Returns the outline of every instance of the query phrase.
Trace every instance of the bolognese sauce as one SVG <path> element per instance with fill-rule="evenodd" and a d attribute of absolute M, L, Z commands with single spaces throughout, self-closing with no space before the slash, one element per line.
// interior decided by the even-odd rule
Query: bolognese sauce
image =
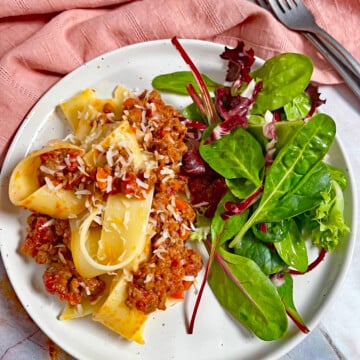
<path fill-rule="evenodd" d="M 106 151 L 100 147 L 96 148 L 97 154 L 103 161 L 93 167 L 85 164 L 81 153 L 73 149 L 49 152 L 41 156 L 42 163 L 38 177 L 40 183 L 50 183 L 54 188 L 58 186 L 74 190 L 78 196 L 87 196 L 89 205 L 94 191 L 105 199 L 110 194 L 121 192 L 127 196 L 143 199 L 151 187 L 155 188 L 149 222 L 149 235 L 151 239 L 152 255 L 137 268 L 128 283 L 127 305 L 147 313 L 166 308 L 166 301 L 169 297 L 180 298 L 193 282 L 202 267 L 202 260 L 197 252 L 186 245 L 196 215 L 186 198 L 188 178 L 180 173 L 182 157 L 187 150 L 184 140 L 186 129 L 179 114 L 172 106 L 166 105 L 156 91 L 145 91 L 140 95 L 127 98 L 123 103 L 124 111 L 123 119 L 129 122 L 133 129 L 144 154 L 148 154 L 149 161 L 145 168 L 135 171 L 131 156 L 124 145 Z M 21 251 L 34 258 L 38 263 L 46 265 L 43 280 L 47 291 L 74 305 L 79 304 L 86 298 L 94 301 L 104 292 L 106 285 L 100 277 L 84 278 L 76 270 L 70 249 L 71 234 L 69 220 L 55 219 L 45 215 L 33 213 L 28 218 L 27 236 Z"/>
<path fill-rule="evenodd" d="M 88 298 L 92 301 L 96 299 L 105 289 L 105 284 L 99 277 L 91 278 L 83 278 L 76 270 L 69 247 L 70 241 L 70 228 L 68 220 L 55 219 L 41 214 L 31 214 L 28 219 L 27 235 L 22 250 L 23 253 L 34 258 L 37 263 L 46 265 L 46 269 L 43 275 L 43 281 L 46 289 L 49 293 L 58 295 L 60 300 L 67 301 L 72 305 L 80 304 L 84 298 Z"/>
<path fill-rule="evenodd" d="M 141 264 L 138 270 L 134 272 L 132 280 L 128 285 L 128 294 L 127 305 L 149 314 L 158 309 L 164 310 L 166 306 L 166 300 L 170 297 L 181 297 L 191 284 L 202 267 L 202 262 L 199 254 L 186 246 L 186 241 L 189 235 L 192 224 L 195 219 L 195 212 L 186 200 L 178 194 L 185 193 L 188 179 L 180 173 L 182 156 L 188 150 L 183 140 L 186 134 L 186 127 L 181 123 L 179 115 L 174 108 L 164 103 L 157 91 L 142 93 L 136 101 L 132 100 L 124 103 L 127 118 L 139 131 L 143 130 L 144 134 L 142 139 L 144 149 L 156 154 L 158 158 L 158 166 L 156 170 L 157 179 L 155 185 L 155 191 L 150 218 L 150 222 L 153 227 L 153 232 L 151 237 L 152 249 L 152 254 L 149 260 Z M 144 124 L 144 111 L 148 123 Z"/>

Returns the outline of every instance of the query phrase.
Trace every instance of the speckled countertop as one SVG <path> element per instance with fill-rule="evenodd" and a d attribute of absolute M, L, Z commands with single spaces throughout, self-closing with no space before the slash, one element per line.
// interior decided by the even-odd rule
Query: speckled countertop
<path fill-rule="evenodd" d="M 335 300 L 328 309 L 317 328 L 310 333 L 301 343 L 281 359 L 286 360 L 320 359 L 324 360 L 347 359 L 351 360 L 360 358 L 360 312 L 359 308 L 360 300 L 360 242 L 357 241 L 352 261 L 344 282 Z M 21 360 L 74 359 L 55 345 L 36 325 L 29 317 L 17 298 L 8 279 L 2 262 L 0 259 L 0 360 Z M 359 102 L 344 85 L 335 87 L 326 87 L 321 90 L 329 102 L 323 106 L 323 111 L 328 112 L 337 122 L 337 131 L 354 172 L 357 188 L 360 189 L 360 107 Z M 341 96 L 337 101 L 338 107 L 328 110 L 334 96 Z M 1 239 L 3 243 L 12 239 Z M 337 89 L 337 95 L 332 89 Z"/>

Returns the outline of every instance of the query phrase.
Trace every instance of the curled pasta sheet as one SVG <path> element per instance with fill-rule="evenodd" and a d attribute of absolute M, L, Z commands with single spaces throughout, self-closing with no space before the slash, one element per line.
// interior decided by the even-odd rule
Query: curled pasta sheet
<path fill-rule="evenodd" d="M 143 199 L 129 198 L 123 193 L 109 195 L 103 207 L 100 207 L 102 222 L 101 228 L 90 226 L 99 213 L 99 208 L 95 208 L 82 218 L 71 220 L 72 237 L 71 246 L 75 265 L 78 271 L 82 276 L 91 277 L 101 274 L 118 270 L 128 264 L 144 249 L 146 230 L 150 214 L 153 194 L 152 188 Z M 106 156 L 98 157 L 98 147 L 109 154 L 109 149 L 120 146 L 126 149 L 134 164 L 134 168 L 138 169 L 144 165 L 145 159 L 139 146 L 133 130 L 127 121 L 121 121 L 117 127 L 95 148 L 89 151 L 84 157 L 85 162 L 90 166 L 102 166 L 102 161 L 106 161 Z"/>
<path fill-rule="evenodd" d="M 135 133 L 128 121 L 124 120 L 117 123 L 117 127 L 100 142 L 98 144 L 85 154 L 84 159 L 87 165 L 94 167 L 95 166 L 103 166 L 106 160 L 106 158 L 98 156 L 99 149 L 107 153 L 108 153 L 110 149 L 113 149 L 117 147 L 121 147 L 125 148 L 128 153 L 131 154 L 132 162 L 133 160 L 135 170 L 137 170 L 143 166 L 146 159 L 139 146 L 136 138 Z"/>
<path fill-rule="evenodd" d="M 85 277 L 93 277 L 102 274 L 115 271 L 125 267 L 137 256 L 144 251 L 146 244 L 146 236 L 153 195 L 153 191 L 150 191 L 145 199 L 128 198 L 123 194 L 110 195 L 106 203 L 103 216 L 102 227 L 93 227 L 91 226 L 98 213 L 96 208 L 88 215 L 81 219 L 74 219 L 70 221 L 71 229 L 71 250 L 73 255 L 74 263 L 78 272 Z"/>
<path fill-rule="evenodd" d="M 106 300 L 100 308 L 100 309 L 93 314 L 93 319 L 99 322 L 119 334 L 127 340 L 136 342 L 142 344 L 144 343 L 143 336 L 143 331 L 148 315 L 134 308 L 130 308 L 126 305 L 127 291 L 126 292 L 127 282 L 126 277 L 124 273 L 121 273 L 109 295 Z"/>
<path fill-rule="evenodd" d="M 40 156 L 45 153 L 60 149 L 74 149 L 83 152 L 82 148 L 60 140 L 52 142 L 46 146 L 39 150 L 34 151 L 17 164 L 11 176 L 9 186 L 9 198 L 14 205 L 25 208 L 32 211 L 48 215 L 55 218 L 66 219 L 80 214 L 85 208 L 85 202 L 84 198 L 80 198 L 72 191 L 53 187 L 48 184 L 40 185 L 38 178 L 36 175 L 38 170 L 41 165 Z"/>
<path fill-rule="evenodd" d="M 116 126 L 116 122 L 121 119 L 123 109 L 122 106 L 124 95 L 127 91 L 124 87 L 119 86 L 115 89 L 113 98 L 105 99 L 98 98 L 94 89 L 88 88 L 77 94 L 68 100 L 59 105 L 59 109 L 60 111 L 72 127 L 75 137 L 78 140 L 89 150 L 92 144 L 103 138 Z M 103 120 L 111 120 L 112 124 L 108 122 Z"/>
<path fill-rule="evenodd" d="M 129 274 L 137 269 L 140 263 L 148 258 L 151 253 L 150 237 L 146 233 L 142 250 L 125 266 L 121 269 L 117 271 L 115 276 L 105 274 L 100 276 L 107 284 L 105 293 L 94 303 L 87 301 L 83 302 L 80 307 L 66 304 L 59 318 L 61 320 L 69 320 L 91 315 L 93 320 L 101 323 L 124 338 L 130 341 L 134 341 L 140 344 L 144 344 L 143 333 L 148 316 L 135 308 L 130 308 L 126 305 L 127 291 L 127 285 Z"/>

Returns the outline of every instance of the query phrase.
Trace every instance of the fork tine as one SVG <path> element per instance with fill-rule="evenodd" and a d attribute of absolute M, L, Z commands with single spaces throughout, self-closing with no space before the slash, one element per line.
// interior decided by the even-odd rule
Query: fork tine
<path fill-rule="evenodd" d="M 272 10 L 271 9 L 269 5 L 267 0 L 256 0 L 256 3 L 263 8 L 268 10 Z"/>
<path fill-rule="evenodd" d="M 274 13 L 278 16 L 280 15 L 277 15 L 281 13 L 285 13 L 285 11 L 284 4 L 279 0 L 268 0 L 268 2 Z"/>
<path fill-rule="evenodd" d="M 331 52 L 331 54 L 341 62 L 342 66 L 344 66 L 350 71 L 359 79 L 360 77 L 360 65 L 358 62 L 340 43 L 324 30 L 318 26 L 314 17 L 314 16 L 301 0 L 268 0 L 268 4 L 279 21 L 289 28 L 296 31 L 301 31 L 307 34 L 309 33 L 316 34 L 324 44 L 319 44 L 323 47 L 322 45 Z"/>
<path fill-rule="evenodd" d="M 300 7 L 298 6 L 303 5 L 302 1 L 300 0 L 290 0 L 286 1 L 288 2 L 289 9 L 291 9 L 295 7 Z"/>

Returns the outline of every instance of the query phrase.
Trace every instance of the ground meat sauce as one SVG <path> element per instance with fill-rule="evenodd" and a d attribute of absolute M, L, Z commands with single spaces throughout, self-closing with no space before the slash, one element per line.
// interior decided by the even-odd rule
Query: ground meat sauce
<path fill-rule="evenodd" d="M 124 104 L 127 119 L 139 129 L 142 129 L 143 111 L 146 111 L 147 125 L 144 132 L 143 145 L 144 149 L 158 155 L 157 177 L 150 221 L 153 226 L 152 245 L 152 255 L 148 261 L 141 264 L 139 268 L 133 275 L 132 281 L 128 285 L 128 306 L 136 308 L 146 313 L 150 313 L 158 309 L 165 310 L 167 297 L 181 298 L 184 292 L 192 283 L 202 266 L 202 262 L 199 254 L 185 245 L 192 222 L 195 220 L 195 212 L 185 199 L 177 194 L 186 191 L 187 178 L 180 174 L 181 159 L 187 148 L 183 140 L 186 134 L 186 128 L 181 122 L 178 114 L 173 107 L 165 105 L 156 91 L 142 93 L 136 102 L 132 99 Z"/>
<path fill-rule="evenodd" d="M 46 265 L 46 269 L 43 275 L 43 281 L 46 289 L 49 293 L 58 295 L 60 300 L 69 302 L 72 305 L 80 304 L 86 297 L 93 301 L 105 290 L 105 283 L 97 277 L 89 279 L 84 278 L 77 273 L 73 262 L 71 252 L 69 248 L 70 238 L 70 228 L 68 220 L 54 219 L 44 215 L 36 214 L 31 214 L 28 219 L 27 235 L 22 250 L 23 253 L 34 258 L 37 263 Z"/>
<path fill-rule="evenodd" d="M 81 164 L 80 156 L 84 153 L 76 149 L 57 149 L 40 155 L 41 165 L 38 174 L 39 183 L 42 185 L 51 182 L 54 187 L 61 185 L 61 187 L 67 190 L 73 189 L 79 186 L 80 184 L 89 183 L 91 177 L 85 171 L 81 171 Z"/>
<path fill-rule="evenodd" d="M 97 156 L 103 157 L 102 165 L 92 169 L 85 165 L 79 152 L 73 149 L 52 151 L 41 156 L 42 165 L 38 177 L 41 184 L 50 182 L 53 187 L 59 186 L 68 189 L 73 189 L 77 194 L 86 196 L 90 199 L 89 184 L 95 184 L 96 191 L 102 193 L 105 199 L 110 194 L 121 192 L 136 198 L 144 198 L 148 190 L 154 185 L 154 194 L 149 224 L 152 247 L 152 253 L 148 260 L 140 264 L 128 284 L 128 292 L 127 305 L 147 313 L 166 308 L 166 301 L 168 297 L 181 298 L 193 281 L 202 267 L 201 257 L 196 251 L 185 246 L 196 214 L 183 195 L 187 192 L 188 178 L 180 173 L 182 157 L 187 150 L 184 140 L 187 128 L 180 122 L 180 116 L 172 106 L 166 105 L 157 91 L 145 92 L 138 96 L 127 98 L 124 102 L 124 117 L 131 125 L 144 152 L 152 155 L 152 162 L 148 167 L 135 172 L 130 157 L 125 148 L 112 149 L 110 154 L 102 149 L 97 149 Z M 76 271 L 69 246 L 71 236 L 68 220 L 55 219 L 39 214 L 31 214 L 28 219 L 27 237 L 21 251 L 34 258 L 37 262 L 46 266 L 43 278 L 46 290 L 73 305 L 80 304 L 87 296 L 93 302 L 105 289 L 105 283 L 98 277 L 89 279 L 81 277 Z"/>

